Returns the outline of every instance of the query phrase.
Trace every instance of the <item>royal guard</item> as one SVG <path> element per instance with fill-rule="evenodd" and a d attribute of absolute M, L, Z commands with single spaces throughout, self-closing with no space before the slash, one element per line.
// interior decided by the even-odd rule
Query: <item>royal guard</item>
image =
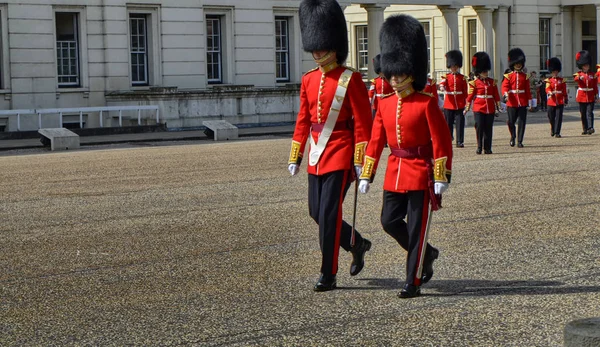
<path fill-rule="evenodd" d="M 314 288 L 315 292 L 336 289 L 336 276 L 338 269 L 338 255 L 340 245 L 344 250 L 352 252 L 353 260 L 350 269 L 351 276 L 357 275 L 364 267 L 364 255 L 372 245 L 342 219 L 342 204 L 350 184 L 360 174 L 365 148 L 371 134 L 372 118 L 367 90 L 360 73 L 343 65 L 348 55 L 348 47 L 346 21 L 342 10 L 336 0 L 302 0 L 299 9 L 300 29 L 304 50 L 311 53 L 318 67 L 306 73 L 302 78 L 300 93 L 300 107 L 296 123 L 288 165 L 291 175 L 297 175 L 302 160 L 306 142 L 310 141 L 308 156 L 308 196 L 309 214 L 318 225 L 320 246 L 322 254 L 321 275 Z"/>
<path fill-rule="evenodd" d="M 444 96 L 443 112 L 452 137 L 454 140 L 454 125 L 456 122 L 456 146 L 460 148 L 464 147 L 464 140 L 465 118 L 464 111 L 466 104 L 466 99 L 468 91 L 467 78 L 459 72 L 463 65 L 463 58 L 462 53 L 458 50 L 452 50 L 446 53 L 446 66 L 451 72 L 443 76 L 440 84 L 440 90 Z"/>
<path fill-rule="evenodd" d="M 384 96 L 380 101 L 373 125 L 372 135 L 366 150 L 365 160 L 358 190 L 367 194 L 386 142 L 390 149 L 384 181 L 383 207 L 381 215 L 382 228 L 408 252 L 406 266 L 406 282 L 398 295 L 402 298 L 410 298 L 420 295 L 420 286 L 431 279 L 433 272 L 433 263 L 440 252 L 427 243 L 431 212 L 440 208 L 441 194 L 449 187 L 452 158 L 452 141 L 442 113 L 435 98 L 430 94 L 423 91 L 427 83 L 427 43 L 422 25 L 413 17 L 406 15 L 396 15 L 386 18 L 380 32 L 381 54 L 381 70 L 396 92 Z"/>
<path fill-rule="evenodd" d="M 590 135 L 594 133 L 594 116 L 593 112 L 595 103 L 598 97 L 598 81 L 590 70 L 592 62 L 592 58 L 588 51 L 583 50 L 576 53 L 576 65 L 581 70 L 574 74 L 574 80 L 578 87 L 577 89 L 576 100 L 579 104 L 580 113 L 583 131 L 581 135 Z"/>
<path fill-rule="evenodd" d="M 438 100 L 439 97 L 438 94 L 437 90 L 438 88 L 436 80 L 428 76 L 427 78 L 427 82 L 423 91 L 427 93 L 432 94 L 435 99 Z"/>
<path fill-rule="evenodd" d="M 379 76 L 371 80 L 371 85 L 369 91 L 369 98 L 371 102 L 373 113 L 374 116 L 377 109 L 378 103 L 382 96 L 393 92 L 393 90 L 381 72 L 380 61 L 380 53 L 373 59 L 374 71 Z"/>
<path fill-rule="evenodd" d="M 500 112 L 500 97 L 496 80 L 488 77 L 488 74 L 491 69 L 491 61 L 489 55 L 485 52 L 477 52 L 472 58 L 472 66 L 474 74 L 476 78 L 469 82 L 469 88 L 465 113 L 469 111 L 471 103 L 473 104 L 473 111 L 476 125 L 477 147 L 476 154 L 482 154 L 482 145 L 485 154 L 492 154 L 492 150 L 493 122 L 495 117 L 496 111 Z"/>
<path fill-rule="evenodd" d="M 559 77 L 562 67 L 561 61 L 558 58 L 554 57 L 547 60 L 547 69 L 551 72 L 551 76 L 545 80 L 545 92 L 547 96 L 547 104 L 548 108 L 547 113 L 551 128 L 551 135 L 557 138 L 561 138 L 561 133 L 560 135 L 562 125 L 564 105 L 568 104 L 568 99 L 567 86 L 562 77 Z"/>
<path fill-rule="evenodd" d="M 509 51 L 508 58 L 509 67 L 511 71 L 504 75 L 504 79 L 502 83 L 502 94 L 507 106 L 508 118 L 507 123 L 511 138 L 509 143 L 511 147 L 515 147 L 515 138 L 517 138 L 519 148 L 523 148 L 523 141 L 527 119 L 527 108 L 532 106 L 532 98 L 530 89 L 529 76 L 522 71 L 526 61 L 525 53 L 519 48 L 514 48 Z M 517 134 L 515 124 L 519 125 Z"/>

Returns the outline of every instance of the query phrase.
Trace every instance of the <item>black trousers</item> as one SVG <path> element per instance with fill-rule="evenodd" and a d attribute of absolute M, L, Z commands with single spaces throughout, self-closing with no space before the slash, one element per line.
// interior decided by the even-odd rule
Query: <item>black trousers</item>
<path fill-rule="evenodd" d="M 563 113 L 564 105 L 561 105 L 557 106 L 548 106 L 548 117 L 551 127 L 551 132 L 553 135 L 557 134 L 559 135 L 561 130 L 563 118 Z"/>
<path fill-rule="evenodd" d="M 443 112 L 450 131 L 451 136 L 454 138 L 454 125 L 456 122 L 456 144 L 464 144 L 465 117 L 463 113 L 464 109 L 455 110 L 445 109 L 444 107 Z"/>
<path fill-rule="evenodd" d="M 308 192 L 309 214 L 319 226 L 319 239 L 322 256 L 321 273 L 325 275 L 333 275 L 337 274 L 338 268 L 338 258 L 340 245 L 345 251 L 350 251 L 351 231 L 352 227 L 346 222 L 342 220 L 342 207 L 345 196 L 350 186 L 351 177 L 352 171 L 347 170 L 336 171 L 320 176 L 308 174 Z M 357 231 L 355 234 L 355 244 L 360 245 L 363 239 Z"/>
<path fill-rule="evenodd" d="M 516 136 L 519 144 L 523 142 L 527 119 L 527 109 L 526 105 L 521 107 L 507 107 L 508 118 L 507 123 L 510 132 L 511 140 L 514 140 Z M 518 133 L 517 133 L 515 125 L 516 123 L 518 126 Z"/>
<path fill-rule="evenodd" d="M 547 95 L 545 91 L 544 87 L 541 87 L 539 91 L 540 98 L 539 96 L 540 102 L 539 107 L 543 110 L 547 108 Z"/>
<path fill-rule="evenodd" d="M 411 191 L 404 193 L 397 193 L 388 191 L 384 191 L 381 217 L 381 221 L 384 231 L 394 238 L 400 245 L 404 249 L 408 252 L 406 266 L 406 283 L 417 285 L 421 285 L 422 267 L 424 257 L 428 257 L 433 250 L 433 247 L 427 243 L 427 232 L 430 212 L 429 207 L 429 194 L 425 191 Z"/>
<path fill-rule="evenodd" d="M 491 151 L 492 143 L 493 129 L 493 125 L 495 114 L 487 114 L 479 112 L 474 112 L 474 114 L 476 125 L 477 147 L 479 149 L 483 148 L 488 151 Z"/>
<path fill-rule="evenodd" d="M 586 131 L 592 128 L 594 128 L 594 116 L 593 112 L 594 108 L 594 102 L 590 102 L 592 103 L 579 103 L 579 106 L 581 118 L 582 123 L 583 131 Z"/>

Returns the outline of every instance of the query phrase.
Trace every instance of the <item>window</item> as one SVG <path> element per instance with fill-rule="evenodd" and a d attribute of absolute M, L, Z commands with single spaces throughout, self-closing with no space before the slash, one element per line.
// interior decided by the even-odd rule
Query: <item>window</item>
<path fill-rule="evenodd" d="M 596 23 L 591 21 L 582 21 L 582 36 L 596 36 Z"/>
<path fill-rule="evenodd" d="M 473 57 L 477 51 L 477 20 L 475 19 L 470 19 L 468 20 L 467 21 L 467 37 L 468 57 L 471 57 Z M 470 59 L 470 58 L 469 59 L 469 69 L 471 68 Z"/>
<path fill-rule="evenodd" d="M 431 55 L 431 40 L 430 23 L 428 21 L 422 22 L 420 23 L 423 27 L 426 38 L 427 46 L 427 53 L 428 65 L 427 63 L 428 68 L 427 72 L 430 73 L 431 71 L 432 56 Z"/>
<path fill-rule="evenodd" d="M 68 12 L 56 12 L 56 42 L 58 87 L 80 87 L 80 71 L 79 42 L 78 13 Z"/>
<path fill-rule="evenodd" d="M 129 18 L 130 24 L 130 33 L 131 75 L 132 86 L 142 86 L 149 85 L 148 66 L 148 15 L 146 14 L 131 13 Z"/>
<path fill-rule="evenodd" d="M 222 31 L 221 28 L 222 16 L 211 16 L 206 16 L 207 35 L 206 33 L 207 41 L 207 75 L 208 83 L 223 83 L 222 72 L 222 39 L 221 35 Z"/>
<path fill-rule="evenodd" d="M 543 71 L 547 71 L 546 62 L 550 57 L 550 18 L 539 18 L 539 42 L 540 62 L 539 69 Z"/>
<path fill-rule="evenodd" d="M 290 82 L 290 68 L 289 64 L 290 58 L 289 53 L 289 20 L 285 17 L 275 17 L 275 43 L 276 65 L 276 82 Z"/>
<path fill-rule="evenodd" d="M 357 61 L 356 65 L 359 72 L 362 74 L 363 78 L 367 78 L 368 72 L 368 26 L 364 25 L 355 26 L 356 38 L 356 57 Z"/>

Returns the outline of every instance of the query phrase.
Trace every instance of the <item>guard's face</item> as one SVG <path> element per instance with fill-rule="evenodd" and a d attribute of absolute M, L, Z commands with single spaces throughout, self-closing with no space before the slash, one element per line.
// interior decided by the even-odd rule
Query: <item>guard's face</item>
<path fill-rule="evenodd" d="M 324 51 L 313 51 L 312 54 L 313 58 L 318 65 L 322 66 L 327 64 L 337 59 L 336 52 L 332 51 L 328 51 L 322 50 Z"/>
<path fill-rule="evenodd" d="M 518 71 L 522 69 L 523 65 L 519 63 L 518 63 L 514 65 L 514 70 Z"/>
<path fill-rule="evenodd" d="M 582 68 L 584 72 L 587 72 L 589 70 L 590 66 L 589 64 L 584 64 Z"/>
<path fill-rule="evenodd" d="M 487 78 L 489 75 L 489 71 L 484 71 L 479 74 L 480 78 Z"/>
<path fill-rule="evenodd" d="M 451 72 L 455 73 L 459 70 L 459 66 L 458 65 L 454 65 L 450 67 Z"/>
<path fill-rule="evenodd" d="M 556 77 L 558 75 L 559 71 L 553 71 L 551 72 L 553 77 Z"/>
<path fill-rule="evenodd" d="M 413 80 L 412 76 L 409 76 L 405 74 L 401 74 L 403 75 L 395 75 L 390 78 L 390 83 L 392 87 L 395 91 L 401 91 L 405 89 L 413 82 Z"/>

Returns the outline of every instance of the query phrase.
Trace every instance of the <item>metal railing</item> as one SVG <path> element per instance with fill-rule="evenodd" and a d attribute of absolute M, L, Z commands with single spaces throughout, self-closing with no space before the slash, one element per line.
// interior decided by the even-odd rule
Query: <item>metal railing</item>
<path fill-rule="evenodd" d="M 102 116 L 104 112 L 119 112 L 119 126 L 122 127 L 122 123 L 123 111 L 137 111 L 138 125 L 141 125 L 141 110 L 156 110 L 156 122 L 159 123 L 159 107 L 155 105 L 147 105 L 145 106 L 118 106 L 96 107 L 65 108 L 45 109 L 31 109 L 9 110 L 0 110 L 0 116 L 17 116 L 17 131 L 21 131 L 21 115 L 29 115 L 38 114 L 38 129 L 42 129 L 42 115 L 58 114 L 60 121 L 60 127 L 63 127 L 63 116 L 65 113 L 70 114 L 79 114 L 80 127 L 83 128 L 83 114 L 91 112 L 99 112 L 99 119 L 100 127 L 103 127 L 103 118 Z"/>

